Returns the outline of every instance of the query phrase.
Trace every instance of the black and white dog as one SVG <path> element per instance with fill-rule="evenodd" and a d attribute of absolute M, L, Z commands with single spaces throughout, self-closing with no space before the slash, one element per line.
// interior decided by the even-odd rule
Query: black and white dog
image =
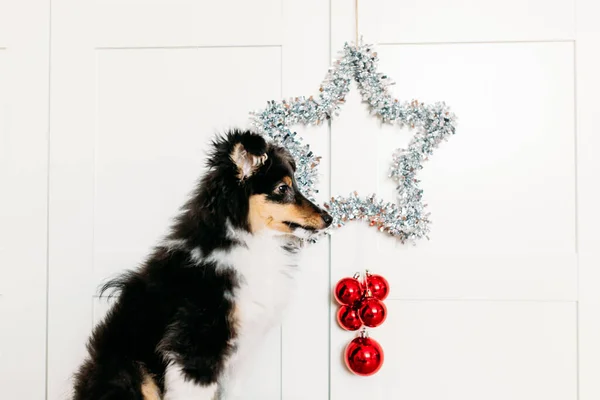
<path fill-rule="evenodd" d="M 164 241 L 153 252 L 140 268 L 108 283 L 102 290 L 116 289 L 119 296 L 103 322 L 96 327 L 88 344 L 89 356 L 75 376 L 74 400 L 212 400 L 218 398 L 246 398 L 239 390 L 239 374 L 249 353 L 255 348 L 268 329 L 277 323 L 286 304 L 296 265 L 295 258 L 303 238 L 328 226 L 332 220 L 331 216 L 308 200 L 299 192 L 294 178 L 295 162 L 285 149 L 268 143 L 260 136 L 250 132 L 233 131 L 216 141 L 208 162 L 208 170 Z"/>

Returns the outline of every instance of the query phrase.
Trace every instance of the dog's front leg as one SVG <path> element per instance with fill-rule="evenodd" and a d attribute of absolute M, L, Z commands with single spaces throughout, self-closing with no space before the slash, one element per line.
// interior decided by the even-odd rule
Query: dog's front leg
<path fill-rule="evenodd" d="M 165 375 L 165 391 L 164 400 L 215 400 L 218 387 L 217 382 L 212 383 L 202 384 L 193 381 L 189 375 L 176 363 L 171 363 L 167 368 Z"/>

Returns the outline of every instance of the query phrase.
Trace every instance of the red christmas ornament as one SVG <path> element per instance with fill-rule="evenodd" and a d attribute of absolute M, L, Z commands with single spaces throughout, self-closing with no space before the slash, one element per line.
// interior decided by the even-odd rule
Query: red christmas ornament
<path fill-rule="evenodd" d="M 369 338 L 367 334 L 363 331 L 360 336 L 350 342 L 345 351 L 345 363 L 349 370 L 355 374 L 361 376 L 369 376 L 374 374 L 379 371 L 384 361 L 384 353 L 380 344 L 373 339 Z"/>
<path fill-rule="evenodd" d="M 385 320 L 387 316 L 387 309 L 384 303 L 374 297 L 367 297 L 361 301 L 361 305 L 359 311 L 359 315 L 361 319 L 365 326 L 373 328 L 381 325 Z"/>
<path fill-rule="evenodd" d="M 372 275 L 367 272 L 366 279 L 366 289 L 371 290 L 372 296 L 382 301 L 386 299 L 389 293 L 389 286 L 388 282 L 385 278 L 380 275 Z"/>
<path fill-rule="evenodd" d="M 363 285 L 355 278 L 342 278 L 337 284 L 334 291 L 335 298 L 337 302 L 343 305 L 352 305 L 361 299 L 363 295 Z"/>
<path fill-rule="evenodd" d="M 339 325 L 345 330 L 351 331 L 355 331 L 361 328 L 363 324 L 358 314 L 358 310 L 350 306 L 346 305 L 342 305 L 339 309 L 337 315 L 337 320 Z"/>

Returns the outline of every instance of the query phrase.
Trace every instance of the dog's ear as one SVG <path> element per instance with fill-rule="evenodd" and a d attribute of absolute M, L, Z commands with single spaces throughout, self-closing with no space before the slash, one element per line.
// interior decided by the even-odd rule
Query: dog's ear
<path fill-rule="evenodd" d="M 268 157 L 267 154 L 267 145 L 264 139 L 257 135 L 249 135 L 243 137 L 241 141 L 234 144 L 230 157 L 236 166 L 238 171 L 238 179 L 243 180 L 251 176 L 264 164 Z"/>

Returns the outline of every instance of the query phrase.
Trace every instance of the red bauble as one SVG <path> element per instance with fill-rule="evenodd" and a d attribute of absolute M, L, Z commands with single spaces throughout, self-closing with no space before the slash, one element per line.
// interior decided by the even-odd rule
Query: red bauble
<path fill-rule="evenodd" d="M 388 282 L 385 278 L 380 275 L 372 275 L 368 274 L 366 278 L 366 284 L 367 288 L 371 291 L 372 296 L 382 301 L 386 299 L 389 293 L 389 286 Z"/>
<path fill-rule="evenodd" d="M 380 344 L 373 339 L 362 336 L 352 340 L 346 348 L 345 353 L 345 362 L 350 371 L 357 375 L 364 376 L 369 376 L 374 374 L 379 371 L 384 361 L 384 353 Z"/>
<path fill-rule="evenodd" d="M 339 309 L 337 315 L 337 319 L 339 326 L 345 330 L 351 331 L 355 331 L 361 328 L 363 324 L 358 314 L 358 310 L 350 306 L 346 305 L 342 305 Z"/>
<path fill-rule="evenodd" d="M 361 319 L 365 326 L 373 328 L 381 325 L 385 320 L 387 316 L 387 309 L 384 303 L 377 299 L 373 297 L 367 297 L 361 301 L 361 305 L 359 311 L 359 315 Z"/>
<path fill-rule="evenodd" d="M 345 305 L 352 305 L 361 299 L 363 294 L 363 286 L 357 279 L 353 278 L 342 278 L 337 284 L 334 291 L 335 298 L 338 303 Z"/>

